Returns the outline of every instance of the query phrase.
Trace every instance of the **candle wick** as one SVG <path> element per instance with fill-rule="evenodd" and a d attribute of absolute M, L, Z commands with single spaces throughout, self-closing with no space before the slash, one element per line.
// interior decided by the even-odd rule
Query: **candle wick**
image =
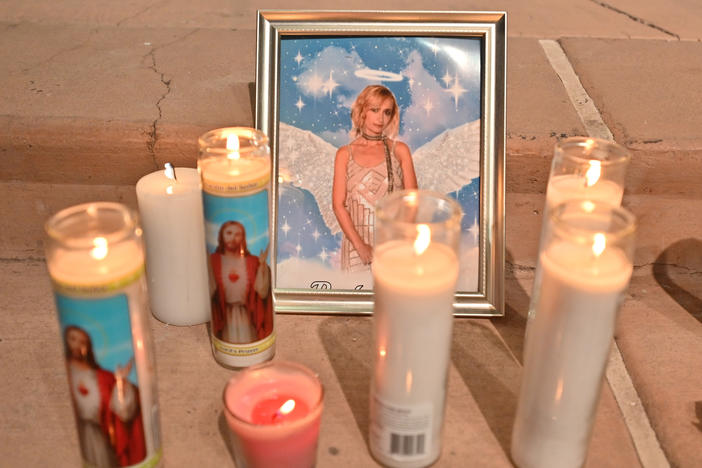
<path fill-rule="evenodd" d="M 276 421 L 284 415 L 284 413 L 279 409 L 272 415 L 271 422 L 275 423 Z"/>
<path fill-rule="evenodd" d="M 177 180 L 175 169 L 175 167 L 169 162 L 165 163 L 165 166 L 168 174 L 172 175 L 173 180 Z"/>

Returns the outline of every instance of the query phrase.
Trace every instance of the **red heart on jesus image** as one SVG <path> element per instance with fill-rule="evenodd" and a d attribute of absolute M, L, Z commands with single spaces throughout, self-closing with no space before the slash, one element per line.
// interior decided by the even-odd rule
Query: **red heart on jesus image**
<path fill-rule="evenodd" d="M 83 383 L 80 383 L 78 387 L 78 390 L 80 394 L 84 396 L 88 394 L 89 392 L 89 391 Z"/>
<path fill-rule="evenodd" d="M 231 282 L 236 282 L 239 278 L 240 276 L 237 274 L 233 272 L 231 273 L 230 273 L 228 277 Z"/>

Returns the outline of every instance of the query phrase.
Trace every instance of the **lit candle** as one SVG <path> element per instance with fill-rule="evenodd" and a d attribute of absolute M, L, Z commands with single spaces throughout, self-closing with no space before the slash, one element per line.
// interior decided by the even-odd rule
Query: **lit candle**
<path fill-rule="evenodd" d="M 274 361 L 246 369 L 233 377 L 225 387 L 224 396 L 225 413 L 233 436 L 234 451 L 237 465 L 261 468 L 275 468 L 283 466 L 293 468 L 309 468 L 315 464 L 320 422 L 323 405 L 323 390 L 318 378 L 309 369 L 291 362 Z"/>
<path fill-rule="evenodd" d="M 512 457 L 519 467 L 580 467 L 584 462 L 614 329 L 619 304 L 633 269 L 631 258 L 633 230 L 633 217 L 620 208 L 586 201 L 557 206 L 547 230 L 544 248 L 539 257 L 540 271 L 534 291 L 536 313 L 529 325 L 529 339 L 526 343 L 523 378 L 512 440 Z"/>
<path fill-rule="evenodd" d="M 155 374 L 148 319 L 146 283 L 144 277 L 144 254 L 141 239 L 141 231 L 132 212 L 121 204 L 101 202 L 74 206 L 57 213 L 46 224 L 47 237 L 46 248 L 47 265 L 54 288 L 66 359 L 69 385 L 84 463 L 91 466 L 142 465 L 157 466 L 161 458 Z"/>
<path fill-rule="evenodd" d="M 370 428 L 369 439 L 371 452 L 376 459 L 386 465 L 396 467 L 426 466 L 435 461 L 440 453 L 453 318 L 453 300 L 459 269 L 456 246 L 460 208 L 448 202 L 442 208 L 447 211 L 436 216 L 438 208 L 433 206 L 426 210 L 428 204 L 443 200 L 429 193 L 417 192 L 399 192 L 382 201 L 377 207 L 376 242 L 372 266 L 374 282 L 374 323 L 375 361 L 370 403 Z M 405 204 L 412 221 L 406 222 L 393 205 Z M 428 210 L 428 218 L 444 222 L 420 223 Z"/>
<path fill-rule="evenodd" d="M 630 153 L 623 147 L 612 141 L 586 137 L 571 137 L 556 143 L 546 194 L 543 226 L 546 226 L 549 211 L 562 203 L 572 200 L 588 200 L 605 202 L 615 206 L 620 206 L 623 196 L 626 171 L 630 158 Z M 529 325 L 535 314 L 535 295 L 533 295 L 529 306 L 527 326 L 525 334 L 525 343 L 529 341 L 530 329 Z M 536 277 L 540 274 L 540 266 L 537 261 Z"/>
<path fill-rule="evenodd" d="M 199 176 L 196 169 L 184 168 L 173 169 L 169 164 L 164 171 L 156 171 L 141 178 L 136 185 L 136 190 L 146 246 L 147 259 L 146 263 L 151 309 L 155 317 L 166 323 L 176 325 L 194 325 L 209 321 L 210 309 L 207 262 L 205 246 L 203 210 Z"/>
<path fill-rule="evenodd" d="M 209 261 L 211 303 L 211 342 L 215 359 L 224 366 L 240 368 L 271 359 L 275 351 L 274 317 L 269 260 L 269 191 L 271 163 L 267 137 L 257 130 L 237 127 L 212 130 L 199 138 L 200 153 L 198 163 L 202 183 L 206 242 Z"/>
<path fill-rule="evenodd" d="M 623 197 L 623 186 L 611 180 L 598 180 L 589 185 L 587 177 L 572 175 L 560 175 L 551 177 L 548 184 L 546 197 L 547 209 L 551 209 L 561 203 L 573 199 L 584 199 L 604 201 L 608 202 L 614 205 L 620 205 Z"/>
<path fill-rule="evenodd" d="M 582 137 L 573 137 L 560 141 L 555 145 L 554 154 L 546 195 L 546 209 L 550 209 L 563 202 L 574 199 L 585 199 L 606 201 L 614 205 L 620 205 L 624 190 L 624 180 L 630 155 L 626 149 L 614 142 L 594 138 Z"/>

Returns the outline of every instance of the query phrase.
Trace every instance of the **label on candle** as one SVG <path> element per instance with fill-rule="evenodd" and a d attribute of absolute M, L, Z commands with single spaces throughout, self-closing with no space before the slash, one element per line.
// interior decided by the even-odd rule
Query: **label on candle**
<path fill-rule="evenodd" d="M 82 457 L 86 466 L 126 466 L 153 467 L 160 462 L 162 454 L 160 441 L 154 372 L 154 364 L 147 356 L 143 337 L 147 316 L 145 282 L 142 266 L 136 273 L 102 284 L 91 285 L 87 284 L 76 285 L 54 279 L 55 296 L 66 359 L 70 393 L 77 423 Z"/>
<path fill-rule="evenodd" d="M 428 455 L 432 442 L 431 438 L 433 413 L 431 403 L 408 405 L 397 405 L 382 401 L 378 396 L 374 395 L 371 401 L 371 411 L 370 442 L 378 452 L 393 459 L 407 461 L 424 458 Z"/>
<path fill-rule="evenodd" d="M 254 193 L 267 188 L 270 180 L 270 161 L 262 158 L 241 158 L 237 159 L 221 158 L 213 158 L 208 160 L 200 161 L 199 165 L 201 170 L 203 191 L 207 193 L 238 197 L 250 193 Z"/>
<path fill-rule="evenodd" d="M 273 329 L 273 310 L 269 261 L 269 190 L 264 187 L 252 194 L 247 188 L 243 196 L 229 185 L 216 192 L 216 185 L 209 185 L 203 195 L 206 243 L 209 261 L 211 301 L 211 323 L 212 343 L 216 359 L 226 365 L 237 367 L 244 367 L 270 358 L 274 352 L 275 336 Z M 203 180 L 214 177 L 203 171 Z"/>

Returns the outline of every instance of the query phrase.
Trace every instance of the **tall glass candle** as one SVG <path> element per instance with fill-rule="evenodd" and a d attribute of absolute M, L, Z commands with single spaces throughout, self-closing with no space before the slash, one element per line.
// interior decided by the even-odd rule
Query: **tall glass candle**
<path fill-rule="evenodd" d="M 540 272 L 537 277 L 533 295 L 536 313 L 529 324 L 529 338 L 525 345 L 524 370 L 511 446 L 512 459 L 521 467 L 578 467 L 584 465 L 619 306 L 633 270 L 635 219 L 628 211 L 605 202 L 573 201 L 559 205 L 550 211 L 539 256 Z"/>
<path fill-rule="evenodd" d="M 195 169 L 187 168 L 174 169 L 169 164 L 166 170 L 156 171 L 141 178 L 136 185 L 136 191 L 146 247 L 147 259 L 147 273 L 151 310 L 155 317 L 161 321 L 172 325 L 193 325 L 207 322 L 210 318 L 210 307 L 207 262 L 205 247 L 203 212 L 199 175 Z"/>
<path fill-rule="evenodd" d="M 234 127 L 214 130 L 202 135 L 199 140 L 200 151 L 198 165 L 202 183 L 206 245 L 209 262 L 211 305 L 211 341 L 215 358 L 222 365 L 236 368 L 249 366 L 272 358 L 275 351 L 275 339 L 269 258 L 269 193 L 271 162 L 267 136 L 259 131 L 249 128 Z"/>
<path fill-rule="evenodd" d="M 162 458 L 157 401 L 155 369 L 149 325 L 148 301 L 144 271 L 144 252 L 139 225 L 133 212 L 119 203 L 98 202 L 74 206 L 58 212 L 47 223 L 46 261 L 53 286 L 65 353 L 70 395 L 72 401 L 83 461 L 88 466 L 159 466 Z"/>
<path fill-rule="evenodd" d="M 441 195 L 432 192 L 413 190 L 397 192 L 380 201 L 376 207 L 375 246 L 372 267 L 374 282 L 374 367 L 370 399 L 370 449 L 373 456 L 384 465 L 396 467 L 412 467 L 427 466 L 440 457 L 442 431 L 453 319 L 453 301 L 459 269 L 458 248 L 461 211 L 457 203 Z"/>
<path fill-rule="evenodd" d="M 546 193 L 546 204 L 547 210 L 562 202 L 573 199 L 585 199 L 606 201 L 614 205 L 620 205 L 623 196 L 626 171 L 630 157 L 628 150 L 614 142 L 595 138 L 583 137 L 573 137 L 562 140 L 555 145 L 553 160 Z"/>
<path fill-rule="evenodd" d="M 626 172 L 630 158 L 628 150 L 615 142 L 589 137 L 571 137 L 558 142 L 555 147 L 547 189 L 541 237 L 542 242 L 550 210 L 558 204 L 572 200 L 585 200 L 600 201 L 619 206 L 623 197 Z M 535 295 L 532 295 L 528 312 L 528 325 L 535 315 Z M 524 343 L 528 341 L 531 327 L 527 325 Z M 537 263 L 536 278 L 540 275 L 541 264 Z"/>
<path fill-rule="evenodd" d="M 242 468 L 276 468 L 280 467 L 295 468 L 310 468 L 315 465 L 320 422 L 323 406 L 323 387 L 315 374 L 300 364 L 282 361 L 272 361 L 251 367 L 234 375 L 227 384 L 224 391 L 224 402 L 226 419 L 231 430 L 236 466 Z"/>

